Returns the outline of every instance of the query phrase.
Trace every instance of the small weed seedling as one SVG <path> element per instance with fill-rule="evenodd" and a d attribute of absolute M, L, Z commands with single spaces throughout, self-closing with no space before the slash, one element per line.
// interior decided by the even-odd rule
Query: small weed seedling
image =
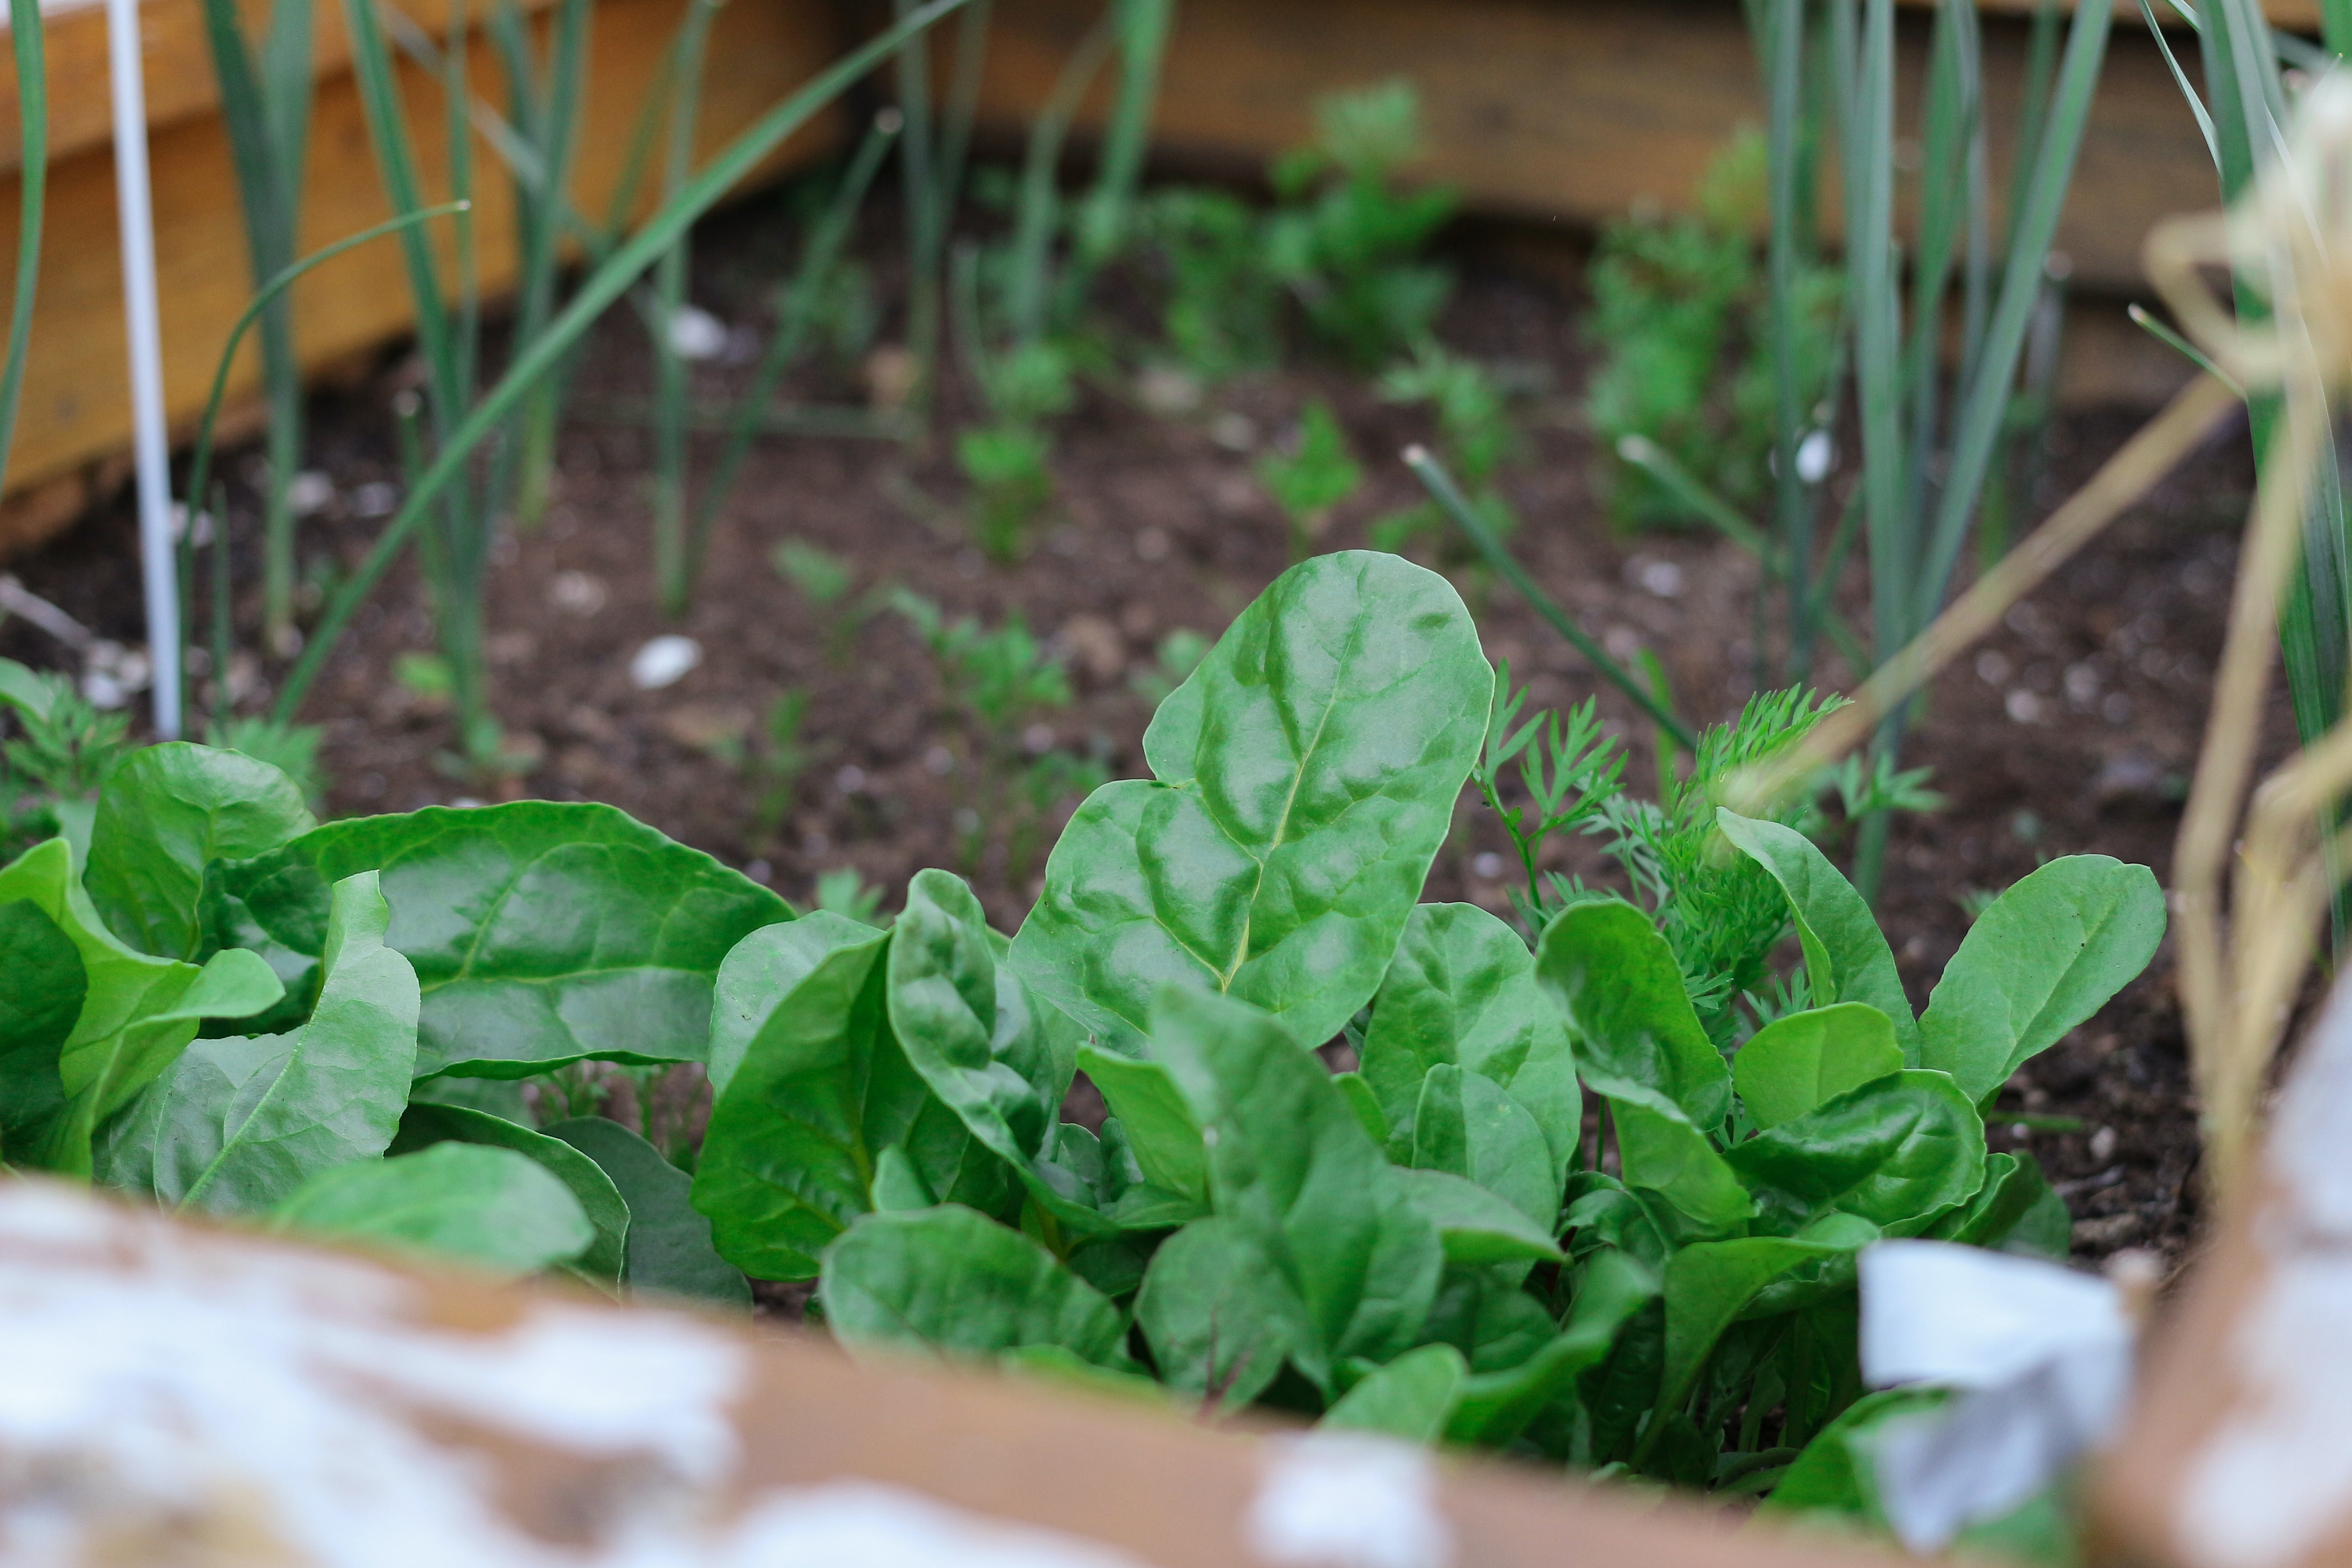
<path fill-rule="evenodd" d="M 1325 98 L 1317 104 L 1318 138 L 1276 161 L 1270 174 L 1282 205 L 1268 222 L 1265 240 L 1268 269 L 1297 297 L 1315 337 L 1369 369 L 1426 338 L 1452 292 L 1452 276 L 1444 268 L 1419 259 L 1428 243 L 1456 209 L 1454 195 L 1444 189 L 1398 190 L 1397 174 L 1421 157 L 1423 147 L 1418 93 L 1409 81 L 1399 79 Z"/>
<path fill-rule="evenodd" d="M 1416 346 L 1412 358 L 1391 366 L 1380 379 L 1381 396 L 1392 403 L 1430 407 L 1436 420 L 1435 448 L 1486 527 L 1497 540 L 1507 540 L 1517 528 L 1517 517 L 1496 484 L 1496 472 L 1518 445 L 1506 391 L 1486 366 L 1425 340 Z M 1393 551 L 1423 534 L 1445 537 L 1445 513 L 1434 500 L 1425 500 L 1377 521 L 1370 534 L 1377 547 Z"/>
<path fill-rule="evenodd" d="M 1587 277 L 1594 298 L 1586 329 L 1601 358 L 1588 390 L 1587 413 L 1606 458 L 1611 516 L 1623 528 L 1706 521 L 1706 516 L 1645 470 L 1615 457 L 1626 437 L 1645 437 L 1701 485 L 1739 510 L 1766 501 L 1776 416 L 1770 330 L 1772 299 L 1761 237 L 1766 226 L 1766 142 L 1753 131 L 1742 132 L 1716 157 L 1700 188 L 1696 213 L 1683 217 L 1637 216 L 1607 226 Z M 1835 369 L 1843 280 L 1832 265 L 1806 260 L 1790 283 L 1798 331 L 1791 363 L 1798 396 L 1808 409 L 1822 404 Z"/>
<path fill-rule="evenodd" d="M 856 568 L 847 558 L 799 540 L 788 539 L 776 545 L 769 559 L 778 574 L 794 587 L 815 613 L 824 631 L 828 661 L 841 663 L 859 628 L 883 605 L 879 595 L 855 595 Z"/>
<path fill-rule="evenodd" d="M 1336 509 L 1355 492 L 1361 481 L 1363 472 L 1350 452 L 1345 434 L 1325 401 L 1310 401 L 1302 413 L 1292 450 L 1271 452 L 1257 464 L 1258 479 L 1283 511 L 1287 523 L 1291 559 L 1295 563 L 1310 554 Z"/>
<path fill-rule="evenodd" d="M 756 789 L 754 817 L 755 841 L 763 845 L 772 840 L 792 805 L 799 782 L 819 753 L 801 734 L 809 698 L 803 690 L 789 689 L 780 694 L 768 709 L 758 746 L 744 761 L 744 770 Z"/>
<path fill-rule="evenodd" d="M 1161 331 L 1167 347 L 1182 368 L 1203 383 L 1213 384 L 1275 363 L 1280 343 L 1282 286 L 1269 267 L 1262 216 L 1244 200 L 1227 192 L 1180 185 L 1159 190 L 1146 199 L 1140 226 L 1155 259 L 1162 289 Z"/>
<path fill-rule="evenodd" d="M 842 867 L 819 874 L 814 895 L 816 908 L 880 930 L 889 929 L 890 918 L 878 912 L 883 889 L 866 886 L 859 871 L 853 867 Z"/>
<path fill-rule="evenodd" d="M 1073 699 L 1065 666 L 1040 645 L 1017 615 L 992 632 L 970 616 L 948 622 L 935 603 L 901 589 L 892 595 L 894 606 L 909 621 L 935 662 L 948 703 L 964 740 L 964 801 L 957 815 L 961 860 L 975 868 L 1001 827 L 1004 834 L 1016 881 L 1025 876 L 1026 846 L 1034 846 L 1038 824 L 1058 801 L 1088 787 L 1099 775 L 1099 765 L 1058 750 L 1039 715 L 1068 707 Z"/>
<path fill-rule="evenodd" d="M 87 846 L 98 794 L 127 752 L 128 713 L 99 709 L 82 696 L 70 678 L 56 673 L 36 672 L 12 660 L 0 659 L 0 700 L 16 718 L 18 734 L 0 748 L 6 769 L 8 837 L 13 844 L 30 833 L 62 833 Z"/>

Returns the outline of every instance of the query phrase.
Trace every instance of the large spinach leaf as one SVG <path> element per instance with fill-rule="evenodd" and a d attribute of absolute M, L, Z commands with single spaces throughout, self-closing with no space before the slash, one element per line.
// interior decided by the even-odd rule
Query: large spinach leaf
<path fill-rule="evenodd" d="M 1919 1065 L 1919 1032 L 1890 951 L 1866 902 L 1803 833 L 1774 822 L 1747 818 L 1722 807 L 1717 813 L 1718 826 L 1732 844 L 1759 864 L 1778 881 L 1790 901 L 1816 1005 L 1850 1001 L 1873 1005 L 1890 1019 L 1907 1065 Z"/>
<path fill-rule="evenodd" d="M 85 881 L 95 906 L 115 932 L 148 952 L 194 961 L 204 944 L 200 901 L 210 863 L 247 859 L 273 850 L 316 826 L 298 785 L 279 769 L 239 752 L 173 741 L 143 748 L 128 756 L 110 774 L 99 798 Z"/>
<path fill-rule="evenodd" d="M 383 1153 L 398 1129 L 415 1065 L 418 986 L 408 961 L 383 944 L 389 910 L 372 871 L 336 884 L 323 953 L 324 983 L 310 1020 L 289 1034 L 196 1040 L 106 1131 L 98 1154 L 98 1174 L 111 1184 L 145 1190 L 165 1204 L 224 1214 L 257 1214 L 279 1205 L 315 1174 Z"/>
<path fill-rule="evenodd" d="M 1538 980 L 1565 1010 L 1588 1083 L 1603 1077 L 1648 1088 L 1673 1103 L 1696 1128 L 1710 1131 L 1723 1123 L 1731 1101 L 1731 1075 L 1692 1006 L 1672 949 L 1643 911 L 1616 900 L 1601 900 L 1570 907 L 1553 920 L 1543 932 L 1536 962 Z"/>
<path fill-rule="evenodd" d="M 2162 939 L 2166 919 L 2162 894 L 2150 869 L 2102 856 L 2074 856 L 2050 862 L 2011 886 L 1980 913 L 1944 972 L 1920 1020 L 1922 1066 L 1949 1072 L 1973 1101 L 1985 1104 L 2017 1068 L 2087 1018 L 2146 966 Z"/>
<path fill-rule="evenodd" d="M 1294 566 L 1243 613 L 1192 676 L 1160 707 L 1144 741 L 1154 780 L 1115 783 L 1097 790 L 1076 813 L 1049 858 L 1044 892 L 1014 942 L 1015 965 L 1040 993 L 1116 1049 L 1135 1051 L 1160 984 L 1229 992 L 1274 1016 L 1298 1043 L 1319 1047 L 1374 995 L 1415 902 L 1482 739 L 1493 679 L 1470 616 L 1445 579 L 1390 555 L 1344 551 Z"/>
<path fill-rule="evenodd" d="M 1986 1154 L 1982 1122 L 1965 1093 L 1944 1072 L 1907 1069 L 1867 1082 L 1732 1148 L 1724 1158 L 1758 1200 L 1757 1228 L 1765 1234 L 1793 1235 L 1832 1210 L 1855 1215 L 1896 1235 L 1906 1234 L 1973 1194 L 1984 1181 Z"/>
<path fill-rule="evenodd" d="M 871 1215 L 860 1220 L 827 1250 L 819 1294 L 826 1321 L 847 1344 L 921 1347 L 961 1357 L 988 1355 L 1030 1346 L 1058 1346 L 1096 1365 L 1123 1370 L 1130 1364 L 1122 1347 L 1125 1321 L 1108 1299 L 1074 1275 L 1037 1241 L 958 1205 L 945 1205 L 921 1211 Z"/>
<path fill-rule="evenodd" d="M 207 910 L 215 941 L 259 952 L 304 995 L 323 934 L 328 884 L 362 870 L 378 869 L 394 914 L 389 942 L 414 963 L 423 990 L 418 1077 L 445 1073 L 519 1079 L 587 1058 L 640 1064 L 702 1059 L 709 1045 L 713 978 L 730 948 L 751 931 L 793 917 L 784 901 L 746 878 L 601 804 L 529 802 L 352 819 L 319 827 L 270 854 L 224 867 Z"/>
<path fill-rule="evenodd" d="M 341 1165 L 313 1176 L 272 1213 L 272 1223 L 282 1229 L 402 1251 L 424 1251 L 497 1273 L 520 1276 L 572 1261 L 595 1245 L 595 1231 L 570 1188 L 541 1165 L 510 1148 L 445 1142 L 414 1153 Z"/>

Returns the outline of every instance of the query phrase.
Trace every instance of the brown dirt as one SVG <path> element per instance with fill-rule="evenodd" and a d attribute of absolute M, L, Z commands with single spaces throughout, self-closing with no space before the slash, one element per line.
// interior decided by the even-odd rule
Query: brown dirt
<path fill-rule="evenodd" d="M 1132 689 L 1161 636 L 1182 627 L 1213 636 L 1287 563 L 1286 535 L 1251 467 L 1311 395 L 1331 400 L 1370 476 L 1324 543 L 1360 544 L 1370 520 L 1420 498 L 1393 452 L 1430 434 L 1422 412 L 1382 405 L 1360 378 L 1301 360 L 1294 369 L 1223 387 L 1190 416 L 1153 416 L 1122 386 L 1095 386 L 1058 431 L 1056 503 L 1017 567 L 992 566 L 964 538 L 952 463 L 878 441 L 774 437 L 761 443 L 720 526 L 692 614 L 674 626 L 652 604 L 644 429 L 576 419 L 563 437 L 562 496 L 541 530 L 505 548 L 489 611 L 500 716 L 543 760 L 511 792 L 608 801 L 805 900 L 820 871 L 853 866 L 890 898 L 917 868 L 957 862 L 955 813 L 968 804 L 968 754 L 927 657 L 902 618 L 875 614 L 828 652 L 833 628 L 769 564 L 774 545 L 795 536 L 853 560 L 861 590 L 898 584 L 991 624 L 1017 612 L 1068 661 L 1075 705 L 1043 717 L 1055 744 L 1101 756 L 1115 777 L 1138 773 L 1149 703 Z M 2010 617 L 2007 628 L 1939 680 L 1907 760 L 1930 766 L 1947 807 L 1896 828 L 1881 912 L 1917 1002 L 1965 932 L 1964 893 L 2002 888 L 2046 858 L 2089 850 L 2150 864 L 2163 876 L 2221 636 L 2250 468 L 2240 433 L 2202 456 Z M 1614 649 L 1657 652 L 1689 717 L 1727 718 L 1748 692 L 1756 570 L 1711 535 L 1613 536 L 1592 493 L 1593 450 L 1577 406 L 1584 361 L 1573 302 L 1556 289 L 1471 266 L 1442 335 L 1535 390 L 1518 406 L 1526 437 L 1504 487 L 1524 521 L 1517 548 L 1539 580 Z M 1992 1130 L 1995 1147 L 2032 1147 L 2069 1200 L 2083 1256 L 2145 1246 L 2179 1261 L 2194 1226 L 2196 1142 L 2168 952 L 2113 1005 L 2019 1076 Z M 399 811 L 485 791 L 442 771 L 449 725 L 389 679 L 394 656 L 432 646 L 422 584 L 404 567 L 367 610 L 311 700 L 339 812 Z M 384 409 L 396 365 L 365 388 L 320 399 L 318 457 L 339 497 L 305 536 L 308 549 L 354 562 L 377 523 L 351 514 L 361 486 L 394 480 Z M 121 503 L 17 568 L 25 583 L 108 635 L 135 640 L 139 624 L 129 520 Z M 715 738 L 747 732 L 786 689 L 808 693 L 804 736 L 816 750 L 778 835 L 754 834 L 756 781 L 711 755 Z M 1576 701 L 1600 688 L 1584 663 L 1506 592 L 1457 571 L 1488 641 L 1544 706 Z M 755 288 L 783 248 L 776 225 L 750 213 L 720 220 L 704 242 L 697 298 L 727 320 L 763 321 Z M 1505 909 L 1498 826 L 1466 801 L 1428 892 Z M 642 333 L 616 316 L 594 343 L 581 385 L 608 410 L 646 384 Z M 2130 431 L 2127 416 L 2088 415 L 2058 424 L 2044 510 Z M 646 638 L 675 630 L 699 640 L 704 662 L 667 690 L 635 690 L 625 667 Z M 995 921 L 1010 930 L 1034 896 L 1035 868 L 1009 867 L 1001 836 L 972 876 Z M 1605 689 L 1601 704 L 1633 744 L 1634 778 L 1650 768 L 1645 731 Z M 0 653 L 54 663 L 39 634 L 16 623 L 0 629 Z M 858 392 L 851 374 L 805 378 L 797 395 L 843 400 Z M 250 496 L 237 497 L 233 538 L 248 549 Z"/>

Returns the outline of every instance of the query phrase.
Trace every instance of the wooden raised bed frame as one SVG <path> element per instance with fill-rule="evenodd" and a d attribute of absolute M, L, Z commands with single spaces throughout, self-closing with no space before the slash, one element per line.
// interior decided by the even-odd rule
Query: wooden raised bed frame
<path fill-rule="evenodd" d="M 1308 134 L 1317 93 L 1402 74 L 1420 84 L 1432 145 L 1424 173 L 1459 187 L 1472 209 L 1542 226 L 1587 226 L 1642 205 L 1683 205 L 1714 151 L 1762 111 L 1739 9 L 1731 0 L 1181 0 L 1158 117 L 1159 153 L 1172 164 L 1247 174 Z M 119 479 L 129 437 L 100 14 L 93 6 L 51 16 L 53 147 L 47 240 L 24 405 L 0 517 L 0 552 L 52 532 Z M 144 9 L 167 403 L 184 431 L 199 408 L 221 343 L 251 291 L 229 155 L 195 0 L 149 0 Z M 2213 175 L 2198 132 L 2159 56 L 2127 7 L 2120 13 L 2060 240 L 2081 284 L 2112 292 L 2137 287 L 2141 237 L 2158 216 L 2213 204 Z M 703 94 L 702 141 L 713 149 L 887 13 L 877 0 L 733 0 L 719 11 Z M 318 0 L 320 79 L 301 244 L 308 250 L 385 216 L 334 0 Z M 685 0 L 598 0 L 591 105 L 577 182 L 583 210 L 597 210 L 614 184 L 633 116 Z M 399 334 L 410 321 L 396 247 L 383 244 L 338 258 L 297 288 L 298 333 L 306 363 L 318 370 Z M 1103 0 L 998 0 L 982 108 L 984 133 L 1017 135 Z M 2110 322 L 2104 350 L 2077 356 L 2076 397 L 2130 394 L 2175 372 L 2161 352 Z M 1988 18 L 1986 65 L 1997 153 L 2011 124 L 2024 50 L 2021 22 Z M 478 226 L 486 279 L 493 288 L 513 274 L 508 184 L 483 148 Z M 12 67 L 0 58 L 0 268 L 11 265 L 18 134 Z M 814 124 L 771 162 L 771 173 L 820 155 L 836 138 L 838 119 Z M 2271 0 L 2276 21 L 2309 29 L 2315 0 Z M 248 352 L 231 385 L 253 411 L 258 359 Z M 410 0 L 420 24 L 446 31 L 448 0 Z M 1916 103 L 1921 27 L 1911 27 L 1905 102 Z M 404 81 L 423 110 L 437 90 L 411 69 Z M 439 114 L 416 116 L 429 168 Z M 1987 0 L 1990 11 L 2015 10 L 2028 0 Z M 1106 95 L 1098 92 L 1080 123 L 1095 122 Z"/>

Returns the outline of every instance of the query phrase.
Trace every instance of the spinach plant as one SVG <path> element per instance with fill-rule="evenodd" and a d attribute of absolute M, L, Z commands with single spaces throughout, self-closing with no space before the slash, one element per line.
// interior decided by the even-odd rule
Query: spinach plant
<path fill-rule="evenodd" d="M 1765 140 L 1750 131 L 1735 138 L 1711 163 L 1690 216 L 1637 216 L 1606 226 L 1588 275 L 1594 300 L 1586 327 L 1600 358 L 1587 394 L 1587 413 L 1603 450 L 1612 455 L 1605 476 L 1612 516 L 1623 528 L 1707 522 L 1709 512 L 1642 467 L 1615 457 L 1626 437 L 1639 437 L 1662 450 L 1712 494 L 1739 509 L 1754 509 L 1766 499 L 1776 426 L 1771 290 L 1759 235 L 1767 228 Z M 1796 397 L 1807 411 L 1822 404 L 1834 374 L 1843 282 L 1833 265 L 1803 257 L 1791 274 L 1789 308 L 1795 331 L 1787 352 Z"/>
<path fill-rule="evenodd" d="M 1798 826 L 1737 816 L 1713 803 L 1708 781 L 1803 732 L 1822 705 L 1781 693 L 1707 736 L 1698 770 L 1659 803 L 1632 803 L 1588 712 L 1517 721 L 1450 585 L 1391 556 L 1341 552 L 1293 567 L 1160 705 L 1144 742 L 1152 777 L 1104 785 L 1082 805 L 1048 860 L 1043 898 L 1009 942 L 955 877 L 921 872 L 888 933 L 823 913 L 757 933 L 727 957 L 709 1065 L 718 1097 L 694 1187 L 721 1254 L 758 1278 L 816 1280 L 823 1318 L 845 1341 L 1156 1386 L 1173 1403 L 1222 1410 L 1260 1403 L 1344 1425 L 1543 1454 L 1586 1468 L 1763 1493 L 1857 1401 L 1853 1256 L 1881 1235 L 1922 1236 L 2063 1252 L 2065 1211 L 2029 1157 L 1987 1153 L 1981 1117 L 2015 1068 L 2085 1017 L 2147 961 L 2164 920 L 2149 873 L 2095 856 L 2053 861 L 1993 902 L 1917 1016 L 1865 905 Z M 1466 778 L 1502 798 L 1506 766 L 1534 753 L 1533 809 L 1505 801 L 1522 837 L 1591 826 L 1622 839 L 1637 899 L 1529 879 L 1536 942 L 1477 907 L 1417 901 Z M 1059 1121 L 1064 1096 L 1083 1070 L 1109 1110 L 1093 1129 Z M 1360 1066 L 1335 1076 L 1315 1051 L 1344 1038 Z M 1771 957 L 1793 925 L 1798 965 L 1775 973 Z"/>
<path fill-rule="evenodd" d="M 935 661 L 950 710 L 961 732 L 963 797 L 956 820 L 961 858 L 968 871 L 976 868 L 1001 829 L 1003 833 L 1011 879 L 1026 880 L 1041 824 L 1060 801 L 1084 794 L 1103 779 L 1099 762 L 1060 749 L 1040 715 L 1067 707 L 1073 699 L 1065 665 L 1041 646 L 1017 615 L 991 632 L 971 616 L 950 621 L 931 601 L 900 588 L 891 597 Z"/>
<path fill-rule="evenodd" d="M 1351 454 L 1347 438 L 1327 402 L 1318 398 L 1307 403 L 1300 416 L 1294 448 L 1268 453 L 1256 466 L 1257 476 L 1284 514 L 1287 527 L 1292 562 L 1305 559 L 1328 525 L 1334 510 L 1360 486 L 1363 471 Z"/>
<path fill-rule="evenodd" d="M 2094 1013 L 2155 951 L 2164 910 L 2149 872 L 2094 855 L 2053 860 L 1988 904 L 1918 1015 L 1867 907 L 1794 819 L 1749 819 L 1716 804 L 1711 781 L 1800 734 L 1822 708 L 1804 692 L 1776 694 L 1705 738 L 1691 778 L 1636 804 L 1588 710 L 1521 721 L 1449 583 L 1391 555 L 1345 551 L 1296 565 L 1249 607 L 1157 710 L 1142 748 L 1151 775 L 1094 789 L 1051 851 L 1038 903 L 1008 939 L 954 874 L 920 871 L 886 931 L 846 887 L 802 919 L 764 889 L 602 805 L 530 802 L 315 825 L 290 779 L 241 753 L 173 742 L 134 753 L 106 779 L 87 849 L 60 836 L 0 869 L 0 1159 L 101 1180 L 168 1205 L 637 1289 L 744 1302 L 748 1279 L 814 1282 L 821 1317 L 854 1351 L 909 1349 L 1090 1380 L 1206 1412 L 1258 1405 L 1423 1440 L 1478 1445 L 1701 1487 L 1869 1511 L 1846 1445 L 1887 1403 L 1860 1398 L 1853 1258 L 1885 1235 L 2063 1252 L 2065 1209 L 2028 1156 L 1987 1152 L 1982 1118 L 2015 1068 Z M 1528 850 L 1527 933 L 1474 905 L 1422 902 L 1425 878 L 1473 775 Z M 713 1100 L 701 1146 L 671 1158 L 615 1121 L 572 1115 L 561 1076 L 673 1067 L 706 1075 Z M 1612 835 L 1634 897 L 1538 878 L 1535 847 L 1569 828 Z M 1093 1127 L 1061 1119 L 1080 1071 L 1108 1110 Z M 1033 647 L 1005 663 L 1016 697 L 1042 667 Z M 1317 1053 L 1340 1041 L 1358 1065 L 1335 1074 Z"/>

